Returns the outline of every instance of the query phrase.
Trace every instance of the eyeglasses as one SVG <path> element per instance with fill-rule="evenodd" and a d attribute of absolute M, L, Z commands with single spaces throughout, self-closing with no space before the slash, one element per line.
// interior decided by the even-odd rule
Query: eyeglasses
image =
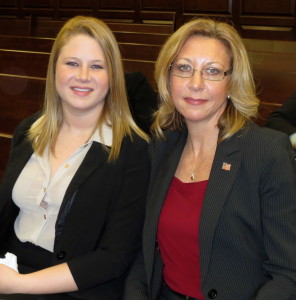
<path fill-rule="evenodd" d="M 226 70 L 228 71 L 223 71 L 217 68 L 211 66 L 209 67 L 203 68 L 202 70 L 196 69 L 191 65 L 189 64 L 185 64 L 182 63 L 178 64 L 171 64 L 169 68 L 170 71 L 172 75 L 183 78 L 188 78 L 192 77 L 195 71 L 199 71 L 203 79 L 213 81 L 219 81 L 223 80 L 225 76 L 231 74 L 232 70 L 232 69 Z"/>

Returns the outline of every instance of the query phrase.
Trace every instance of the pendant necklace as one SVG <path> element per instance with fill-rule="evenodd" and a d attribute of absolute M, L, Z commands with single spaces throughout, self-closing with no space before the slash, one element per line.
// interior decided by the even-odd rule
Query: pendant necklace
<path fill-rule="evenodd" d="M 190 179 L 193 181 L 196 179 L 196 173 L 197 169 L 198 168 L 194 169 L 193 168 Z"/>
<path fill-rule="evenodd" d="M 195 181 L 197 177 L 196 178 L 196 173 L 198 169 L 199 165 L 199 162 L 198 164 L 194 164 L 194 159 L 192 159 L 192 166 L 197 165 L 197 167 L 193 168 L 192 167 L 191 175 L 190 177 L 191 181 Z"/>

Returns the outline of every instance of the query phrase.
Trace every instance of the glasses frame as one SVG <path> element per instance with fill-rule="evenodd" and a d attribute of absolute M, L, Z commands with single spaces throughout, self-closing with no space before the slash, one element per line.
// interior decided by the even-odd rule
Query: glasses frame
<path fill-rule="evenodd" d="M 192 72 L 191 76 L 180 76 L 175 74 L 171 72 L 173 66 L 177 65 L 179 64 L 170 64 L 169 66 L 169 70 L 171 73 L 173 75 L 180 78 L 191 78 L 197 70 L 198 71 L 199 71 L 201 75 L 201 76 L 204 80 L 213 81 L 222 81 L 225 77 L 226 76 L 230 75 L 232 72 L 232 68 L 226 71 L 222 71 L 223 76 L 222 79 L 208 79 L 203 77 L 203 70 L 206 68 L 200 69 L 202 70 L 192 68 Z"/>

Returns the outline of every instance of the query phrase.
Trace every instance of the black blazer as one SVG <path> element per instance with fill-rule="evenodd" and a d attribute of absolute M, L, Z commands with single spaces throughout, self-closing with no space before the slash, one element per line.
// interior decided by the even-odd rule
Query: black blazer
<path fill-rule="evenodd" d="M 153 122 L 153 113 L 157 110 L 158 106 L 157 94 L 152 87 L 145 76 L 140 72 L 128 72 L 130 73 L 125 73 L 125 77 L 127 93 L 130 111 L 137 125 L 145 132 L 150 135 L 150 128 Z"/>
<path fill-rule="evenodd" d="M 284 132 L 289 135 L 296 133 L 296 92 L 291 95 L 291 96 L 287 101 L 283 103 L 283 105 L 276 110 L 270 114 L 266 122 L 266 126 L 280 131 Z"/>
<path fill-rule="evenodd" d="M 220 143 L 217 148 L 206 192 L 199 225 L 202 293 L 206 299 L 227 300 L 296 300 L 296 169 L 291 144 L 285 134 L 251 124 L 245 129 L 240 131 L 231 138 Z M 187 138 L 187 131 L 167 133 L 166 140 L 154 142 L 151 146 L 151 154 L 152 170 L 147 202 L 146 215 L 143 234 L 143 248 L 136 259 L 126 283 L 124 300 L 156 300 L 161 298 L 163 264 L 156 239 L 158 219 L 172 179 L 174 175 Z M 231 164 L 230 171 L 222 170 L 223 162 Z"/>
<path fill-rule="evenodd" d="M 132 142 L 129 137 L 124 137 L 119 157 L 115 163 L 107 163 L 107 153 L 99 143 L 94 142 L 66 191 L 59 213 L 56 225 L 56 235 L 52 260 L 52 265 L 67 262 L 80 292 L 73 294 L 82 299 L 92 299 L 117 300 L 122 298 L 122 291 L 126 273 L 140 245 L 141 230 L 144 217 L 144 204 L 148 179 L 150 170 L 147 152 L 147 142 L 135 135 Z M 26 137 L 26 132 L 37 117 L 33 116 L 23 121 L 17 129 L 14 135 L 10 158 L 0 186 L 0 249 L 5 252 L 5 241 L 13 230 L 13 224 L 18 213 L 18 209 L 12 200 L 12 189 L 20 173 L 32 154 L 32 148 Z"/>

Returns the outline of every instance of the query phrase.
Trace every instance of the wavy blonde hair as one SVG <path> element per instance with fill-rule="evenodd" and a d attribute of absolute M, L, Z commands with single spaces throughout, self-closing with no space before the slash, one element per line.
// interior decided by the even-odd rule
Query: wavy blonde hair
<path fill-rule="evenodd" d="M 55 83 L 56 63 L 62 48 L 74 36 L 80 34 L 84 34 L 96 40 L 100 46 L 104 54 L 106 61 L 109 79 L 109 90 L 105 100 L 103 111 L 98 121 L 97 126 L 102 137 L 102 124 L 107 120 L 111 122 L 113 135 L 112 147 L 109 153 L 109 161 L 114 161 L 118 156 L 120 151 L 122 140 L 126 135 L 132 136 L 132 130 L 148 142 L 148 137 L 135 123 L 130 112 L 126 92 L 126 88 L 123 68 L 120 51 L 116 40 L 112 32 L 106 24 L 102 21 L 93 17 L 76 16 L 65 23 L 58 34 L 53 45 L 49 60 L 46 82 L 45 96 L 42 114 L 31 127 L 28 134 L 28 138 L 32 143 L 33 149 L 37 154 L 42 155 L 48 144 L 52 151 L 63 119 L 63 114 L 61 105 L 61 101 L 56 89 Z"/>
<path fill-rule="evenodd" d="M 216 39 L 223 43 L 228 51 L 231 61 L 231 65 L 232 71 L 230 75 L 229 88 L 229 95 L 230 99 L 226 108 L 219 120 L 218 125 L 220 129 L 219 142 L 231 136 L 243 127 L 248 120 L 257 116 L 259 103 L 259 100 L 256 95 L 256 89 L 247 51 L 241 38 L 233 26 L 226 23 L 203 18 L 192 20 L 185 24 L 172 34 L 160 51 L 156 64 L 155 71 L 155 77 L 158 87 L 160 102 L 160 108 L 155 114 L 155 120 L 152 126 L 152 131 L 158 136 L 163 137 L 163 130 L 180 130 L 184 125 L 184 119 L 176 109 L 171 98 L 170 91 L 170 66 L 180 51 L 187 40 L 191 37 L 196 35 Z"/>

